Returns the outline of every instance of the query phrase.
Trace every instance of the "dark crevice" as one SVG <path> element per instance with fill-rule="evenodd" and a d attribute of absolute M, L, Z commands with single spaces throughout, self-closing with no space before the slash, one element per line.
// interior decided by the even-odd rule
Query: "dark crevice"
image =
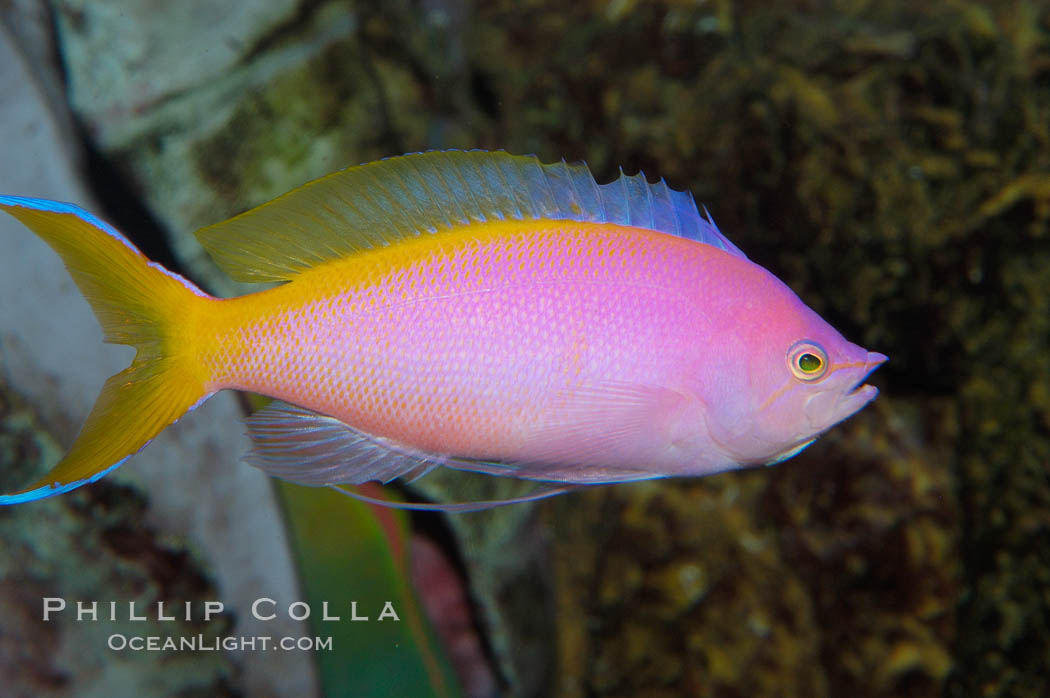
<path fill-rule="evenodd" d="M 502 116 L 502 106 L 499 93 L 494 84 L 492 78 L 480 69 L 475 67 L 471 69 L 469 77 L 470 85 L 470 93 L 474 103 L 482 112 L 491 119 L 496 120 Z"/>
<path fill-rule="evenodd" d="M 471 626 L 477 638 L 486 662 L 496 678 L 502 692 L 506 691 L 509 685 L 487 631 L 480 621 L 482 611 L 479 607 L 476 599 L 470 588 L 470 575 L 456 540 L 447 522 L 446 515 L 436 512 L 410 511 L 411 529 L 413 533 L 421 535 L 437 545 L 455 571 L 466 592 L 466 598 L 471 618 Z"/>
<path fill-rule="evenodd" d="M 301 39 L 307 26 L 313 19 L 316 13 L 322 6 L 329 4 L 330 0 L 301 0 L 293 14 L 285 20 L 258 38 L 250 48 L 243 52 L 239 61 L 240 66 L 254 63 L 258 57 L 270 51 L 287 40 Z"/>
<path fill-rule="evenodd" d="M 168 269 L 185 275 L 185 271 L 174 254 L 168 240 L 165 228 L 142 201 L 137 190 L 95 143 L 87 127 L 72 110 L 68 102 L 69 69 L 62 50 L 56 10 L 48 4 L 48 26 L 53 53 L 54 78 L 42 79 L 43 84 L 56 84 L 62 93 L 63 103 L 56 106 L 55 113 L 68 122 L 78 150 L 77 166 L 79 178 L 100 208 L 96 213 L 116 228 L 148 258 Z"/>
<path fill-rule="evenodd" d="M 93 142 L 82 123 L 74 118 L 74 125 L 81 147 L 81 179 L 101 208 L 99 215 L 127 237 L 146 257 L 170 270 L 186 275 L 168 241 L 165 227 L 141 200 L 138 191 Z"/>

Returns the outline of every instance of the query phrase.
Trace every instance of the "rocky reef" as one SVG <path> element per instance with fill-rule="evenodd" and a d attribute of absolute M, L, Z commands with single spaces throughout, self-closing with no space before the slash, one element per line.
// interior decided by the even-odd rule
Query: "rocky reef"
<path fill-rule="evenodd" d="M 216 598 L 215 586 L 198 558 L 179 543 L 161 538 L 145 519 L 146 500 L 128 487 L 107 482 L 69 496 L 18 509 L 0 508 L 0 672 L 5 678 L 4 693 L 13 696 L 75 695 L 129 695 L 232 696 L 235 668 L 221 652 L 187 652 L 172 654 L 127 649 L 127 638 L 193 636 L 213 645 L 232 627 L 232 617 L 226 613 L 204 620 L 204 602 Z M 63 452 L 30 408 L 6 386 L 0 384 L 0 483 L 7 492 L 43 474 Z"/>
<path fill-rule="evenodd" d="M 772 270 L 850 339 L 892 357 L 874 380 L 884 391 L 875 404 L 794 459 L 776 468 L 683 482 L 615 487 L 542 504 L 532 516 L 519 511 L 451 517 L 490 648 L 510 695 L 1042 696 L 1050 645 L 1050 305 L 1050 9 L 1036 1 L 881 2 L 583 2 L 272 2 L 268 11 L 170 16 L 172 4 L 142 2 L 142 12 L 116 13 L 113 2 L 55 1 L 53 17 L 70 100 L 83 133 L 126 191 L 142 201 L 182 268 L 217 292 L 235 292 L 188 238 L 190 232 L 343 166 L 402 152 L 444 147 L 496 148 L 589 162 L 600 181 L 639 169 L 705 201 L 724 232 L 754 260 Z M 180 52 L 106 48 L 110 40 L 162 46 L 169 38 L 155 27 L 179 20 Z M 193 68 L 210 47 L 222 45 L 207 70 Z M 149 245 L 150 229 L 128 230 Z"/>

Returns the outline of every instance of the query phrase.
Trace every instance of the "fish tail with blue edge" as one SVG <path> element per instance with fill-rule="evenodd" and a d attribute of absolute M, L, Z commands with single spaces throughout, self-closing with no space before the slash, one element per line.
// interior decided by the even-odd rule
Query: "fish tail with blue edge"
<path fill-rule="evenodd" d="M 107 380 L 77 438 L 64 458 L 42 478 L 17 492 L 0 495 L 0 504 L 16 504 L 63 493 L 99 479 L 137 452 L 164 429 L 209 396 L 205 372 L 188 329 L 212 299 L 188 281 L 151 262 L 115 229 L 79 207 L 47 200 L 0 196 L 0 209 L 24 223 L 57 252 L 98 319 L 106 342 L 132 346 L 138 351 L 129 367 Z"/>

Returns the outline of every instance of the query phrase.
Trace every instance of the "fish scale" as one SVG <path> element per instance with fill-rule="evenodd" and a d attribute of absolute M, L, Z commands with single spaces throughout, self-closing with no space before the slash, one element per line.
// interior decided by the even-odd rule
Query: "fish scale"
<path fill-rule="evenodd" d="M 388 159 L 332 174 L 196 234 L 220 267 L 237 280 L 280 282 L 272 288 L 232 299 L 213 299 L 184 279 L 150 262 L 115 229 L 75 206 L 36 199 L 0 196 L 0 208 L 23 221 L 62 256 L 110 340 L 137 347 L 133 364 L 108 381 L 72 449 L 48 475 L 20 492 L 0 496 L 0 503 L 19 503 L 67 491 L 110 472 L 173 421 L 221 389 L 249 390 L 277 400 L 247 421 L 254 445 L 247 461 L 275 476 L 310 485 L 333 486 L 416 477 L 438 466 L 554 483 L 513 501 L 537 498 L 580 486 L 713 472 L 786 459 L 872 400 L 878 391 L 861 381 L 886 358 L 847 341 L 770 272 L 754 264 L 698 210 L 690 195 L 635 174 L 599 186 L 584 166 L 497 153 L 448 151 Z M 484 502 L 421 506 L 454 510 L 489 506 Z"/>
<path fill-rule="evenodd" d="M 656 343 L 652 313 L 609 296 L 609 289 L 655 287 L 662 293 L 683 294 L 698 285 L 693 277 L 675 278 L 667 262 L 673 253 L 642 242 L 633 230 L 607 225 L 584 228 L 519 223 L 512 226 L 477 224 L 470 235 L 457 235 L 450 245 L 431 239 L 414 250 L 383 250 L 376 255 L 393 259 L 355 259 L 318 268 L 279 288 L 224 303 L 229 330 L 218 339 L 220 347 L 203 360 L 214 373 L 208 389 L 236 388 L 267 394 L 361 426 L 364 430 L 430 450 L 491 459 L 507 450 L 510 441 L 541 420 L 544 395 L 564 394 L 575 382 L 599 383 L 627 371 L 631 357 L 616 349 Z M 580 328 L 585 309 L 602 324 Z M 666 248 L 682 247 L 682 239 L 665 237 L 658 241 Z M 600 313 L 611 302 L 621 308 L 618 314 Z M 507 337 L 516 333 L 521 348 L 508 347 Z M 536 362 L 540 354 L 548 354 L 549 362 Z M 544 249 L 542 260 L 530 251 Z M 411 400 L 411 408 L 394 409 Z"/>

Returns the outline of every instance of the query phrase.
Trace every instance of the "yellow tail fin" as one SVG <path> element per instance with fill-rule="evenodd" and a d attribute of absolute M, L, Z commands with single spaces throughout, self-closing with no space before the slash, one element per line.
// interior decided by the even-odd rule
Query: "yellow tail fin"
<path fill-rule="evenodd" d="M 207 397 L 203 371 L 187 339 L 186 329 L 208 296 L 184 279 L 151 262 L 112 227 L 76 206 L 45 200 L 0 196 L 0 208 L 33 230 L 61 256 L 75 282 L 95 312 L 107 342 L 131 345 L 138 350 L 130 367 L 108 379 L 82 429 L 67 455 L 45 476 L 22 491 L 0 496 L 0 504 L 12 504 L 53 496 L 98 479 L 145 446 L 157 434 Z"/>

